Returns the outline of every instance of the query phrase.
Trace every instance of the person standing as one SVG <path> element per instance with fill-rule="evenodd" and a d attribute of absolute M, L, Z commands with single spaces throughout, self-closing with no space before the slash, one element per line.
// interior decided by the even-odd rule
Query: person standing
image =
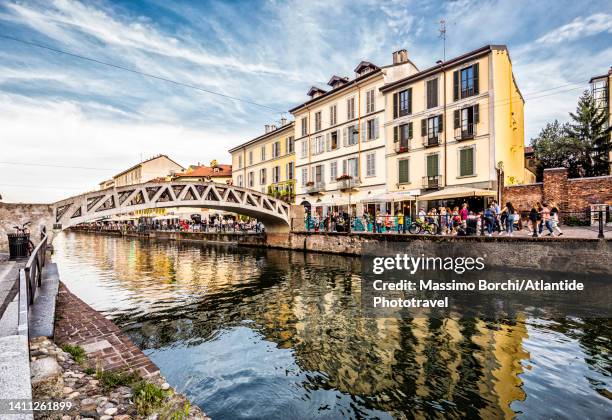
<path fill-rule="evenodd" d="M 400 209 L 397 214 L 397 232 L 400 233 L 405 233 L 405 228 L 404 215 L 402 211 Z"/>
<path fill-rule="evenodd" d="M 540 224 L 540 228 L 539 233 L 542 234 L 544 226 L 545 227 L 549 232 L 547 236 L 554 236 L 551 218 L 550 213 L 550 209 L 548 208 L 548 204 L 544 203 L 541 210 L 542 219 L 542 223 Z"/>
<path fill-rule="evenodd" d="M 466 221 L 468 217 L 469 214 L 468 207 L 467 203 L 463 203 L 463 204 L 460 211 L 459 210 L 459 214 L 461 218 L 462 223 L 464 226 L 465 228 Z"/>
<path fill-rule="evenodd" d="M 529 213 L 529 220 L 531 224 L 532 232 L 534 237 L 538 237 L 538 219 L 540 218 L 539 209 L 538 211 L 539 206 L 539 202 L 535 202 L 532 207 Z"/>
<path fill-rule="evenodd" d="M 380 212 L 379 210 L 376 214 L 376 233 L 382 233 L 382 229 L 383 221 L 382 214 L 381 216 Z"/>
<path fill-rule="evenodd" d="M 516 211 L 514 207 L 511 202 L 507 202 L 504 208 L 501 213 L 506 215 L 505 221 L 506 225 L 506 231 L 508 235 L 509 236 L 513 236 L 514 226 L 514 222 L 516 219 Z"/>
<path fill-rule="evenodd" d="M 560 221 L 559 218 L 559 210 L 556 204 L 557 203 L 552 202 L 551 204 L 550 202 L 551 209 L 550 211 L 551 221 L 553 229 L 557 230 L 559 236 L 563 235 L 563 233 L 559 226 Z"/>

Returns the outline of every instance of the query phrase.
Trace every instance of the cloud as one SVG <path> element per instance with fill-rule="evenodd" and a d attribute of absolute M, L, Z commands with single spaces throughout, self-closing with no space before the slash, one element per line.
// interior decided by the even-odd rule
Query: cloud
<path fill-rule="evenodd" d="M 537 42 L 541 44 L 555 44 L 568 41 L 572 41 L 602 33 L 612 33 L 612 14 L 598 13 L 585 17 L 577 17 L 571 22 L 549 32 L 537 39 Z"/>

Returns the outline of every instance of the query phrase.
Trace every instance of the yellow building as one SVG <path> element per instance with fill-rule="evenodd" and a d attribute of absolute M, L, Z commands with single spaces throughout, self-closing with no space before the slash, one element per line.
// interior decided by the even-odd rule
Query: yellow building
<path fill-rule="evenodd" d="M 170 176 L 177 172 L 183 171 L 186 169 L 165 155 L 159 155 L 141 162 L 114 176 L 113 179 L 115 187 L 119 187 L 147 182 L 157 178 L 165 178 Z"/>
<path fill-rule="evenodd" d="M 386 107 L 385 129 L 387 142 L 386 146 L 387 210 L 393 212 L 400 207 L 405 207 L 404 212 L 413 214 L 418 207 L 429 208 L 441 206 L 455 207 L 467 201 L 471 209 L 478 210 L 491 199 L 499 199 L 502 183 L 522 183 L 525 175 L 523 106 L 524 102 L 513 75 L 511 62 L 506 45 L 488 45 L 383 86 L 380 90 L 385 94 Z"/>
<path fill-rule="evenodd" d="M 607 74 L 591 78 L 590 82 L 593 96 L 597 104 L 605 111 L 608 116 L 608 126 L 612 125 L 612 108 L 610 105 L 610 100 L 612 93 L 612 66 Z M 609 154 L 610 170 L 610 174 L 612 174 L 612 150 Z M 612 143 L 612 131 L 610 134 L 610 140 Z"/>
<path fill-rule="evenodd" d="M 297 203 L 310 202 L 314 212 L 322 216 L 335 211 L 347 211 L 351 214 L 361 215 L 365 207 L 379 199 L 386 192 L 385 153 L 385 132 L 383 128 L 386 122 L 385 99 L 380 89 L 384 85 L 404 78 L 417 72 L 416 66 L 410 61 L 406 50 L 393 52 L 393 64 L 380 67 L 368 61 L 361 61 L 354 70 L 354 79 L 333 75 L 328 83 L 328 91 L 313 86 L 308 93 L 311 99 L 289 110 L 295 117 L 296 137 Z"/>
<path fill-rule="evenodd" d="M 294 140 L 294 123 L 282 119 L 279 127 L 272 125 L 266 125 L 264 134 L 229 150 L 232 157 L 232 174 L 233 184 L 239 186 L 260 191 L 269 194 L 293 203 L 295 195 L 295 163 Z"/>

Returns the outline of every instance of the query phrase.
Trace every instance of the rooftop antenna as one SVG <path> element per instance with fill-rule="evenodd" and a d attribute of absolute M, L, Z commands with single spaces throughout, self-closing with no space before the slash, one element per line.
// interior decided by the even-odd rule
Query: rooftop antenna
<path fill-rule="evenodd" d="M 439 22 L 439 36 L 443 41 L 443 62 L 447 61 L 446 60 L 446 35 L 447 31 L 446 26 L 446 21 L 443 17 Z"/>

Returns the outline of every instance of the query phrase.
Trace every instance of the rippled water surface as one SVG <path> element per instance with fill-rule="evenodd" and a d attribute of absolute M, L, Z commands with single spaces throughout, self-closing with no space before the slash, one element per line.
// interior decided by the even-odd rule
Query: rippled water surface
<path fill-rule="evenodd" d="M 71 291 L 115 321 L 160 368 L 169 382 L 214 418 L 228 419 L 247 418 L 381 418 L 442 417 L 609 418 L 612 414 L 610 320 L 564 319 L 553 321 L 519 316 L 517 321 L 500 324 L 476 319 L 370 319 L 361 317 L 360 296 L 361 259 L 317 254 L 193 244 L 159 243 L 78 233 L 64 233 L 55 239 L 55 261 L 59 263 L 61 277 Z"/>

